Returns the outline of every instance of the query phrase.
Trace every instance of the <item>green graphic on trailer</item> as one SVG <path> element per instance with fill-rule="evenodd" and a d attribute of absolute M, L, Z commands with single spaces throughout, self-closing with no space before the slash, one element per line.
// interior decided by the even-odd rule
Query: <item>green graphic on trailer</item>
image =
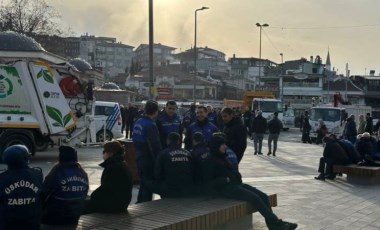
<path fill-rule="evenodd" d="M 11 81 L 11 80 L 0 74 L 0 98 L 5 98 L 10 95 L 12 94 L 13 90 L 13 85 Z"/>
<path fill-rule="evenodd" d="M 31 104 L 25 94 L 25 90 L 20 77 L 17 70 L 14 66 L 10 66 L 0 65 L 0 114 L 31 114 Z"/>
<path fill-rule="evenodd" d="M 41 103 L 47 116 L 47 123 L 51 134 L 54 134 L 62 132 L 75 126 L 76 123 L 74 115 L 72 112 L 67 100 L 64 96 L 60 88 L 59 84 L 57 80 L 60 77 L 58 72 L 53 68 L 49 68 L 49 64 L 36 62 L 37 63 L 31 63 L 31 67 L 32 73 L 36 80 L 36 84 L 38 92 L 40 97 Z"/>
<path fill-rule="evenodd" d="M 46 82 L 52 83 L 50 84 L 54 84 L 54 80 L 49 71 L 45 69 L 41 69 L 38 73 L 37 75 L 37 79 L 41 78 L 42 76 L 43 78 Z"/>
<path fill-rule="evenodd" d="M 46 106 L 46 109 L 49 116 L 51 118 L 56 122 L 52 124 L 55 127 L 63 127 L 63 128 L 70 122 L 71 118 L 72 120 L 71 113 L 69 113 L 62 118 L 62 114 L 61 111 L 56 108 L 48 106 Z"/>

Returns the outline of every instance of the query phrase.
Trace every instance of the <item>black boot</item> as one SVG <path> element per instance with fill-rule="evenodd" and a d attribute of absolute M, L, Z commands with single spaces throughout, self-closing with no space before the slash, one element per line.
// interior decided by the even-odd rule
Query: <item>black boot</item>
<path fill-rule="evenodd" d="M 325 178 L 325 175 L 321 173 L 321 175 L 320 173 L 317 177 L 313 177 L 318 180 L 323 180 L 324 182 Z"/>

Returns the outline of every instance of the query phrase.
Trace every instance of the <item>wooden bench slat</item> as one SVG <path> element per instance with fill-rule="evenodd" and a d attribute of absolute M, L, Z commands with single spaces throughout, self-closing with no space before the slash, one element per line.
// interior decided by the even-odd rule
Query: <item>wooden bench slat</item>
<path fill-rule="evenodd" d="M 334 165 L 333 168 L 334 173 L 339 173 L 346 174 L 347 176 L 347 181 L 349 182 L 361 184 L 373 184 L 380 183 L 380 167 L 368 166 L 360 166 L 353 164 L 352 164 L 344 166 L 340 165 Z"/>
<path fill-rule="evenodd" d="M 246 202 L 242 201 L 219 198 L 203 197 L 194 197 L 192 198 L 162 199 L 128 206 L 128 212 L 120 214 L 110 214 L 96 213 L 84 215 L 80 218 L 77 228 L 79 229 L 156 229 L 175 230 L 179 229 L 200 230 L 211 229 L 224 224 L 230 221 L 236 220 L 250 214 L 256 210 Z M 277 194 L 269 195 L 269 199 L 272 207 L 277 206 Z"/>

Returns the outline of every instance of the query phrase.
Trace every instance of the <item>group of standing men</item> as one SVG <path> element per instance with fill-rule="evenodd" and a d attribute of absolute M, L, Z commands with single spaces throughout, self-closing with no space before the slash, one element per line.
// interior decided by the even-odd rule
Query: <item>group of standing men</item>
<path fill-rule="evenodd" d="M 221 110 L 220 115 L 223 121 L 223 133 L 208 118 L 208 110 L 206 106 L 192 107 L 182 121 L 175 112 L 176 108 L 176 101 L 168 101 L 163 111 L 160 114 L 157 102 L 153 101 L 148 101 L 145 106 L 145 114 L 135 122 L 132 137 L 134 145 L 138 171 L 140 178 L 140 186 L 137 201 L 139 203 L 152 200 L 153 193 L 157 193 L 162 197 L 179 197 L 202 193 L 216 195 L 250 202 L 264 217 L 269 229 L 295 229 L 298 225 L 283 221 L 274 214 L 270 206 L 268 196 L 259 190 L 242 182 L 238 167 L 247 146 L 247 133 L 241 117 L 236 117 L 233 110 L 227 107 Z M 181 148 L 183 139 L 184 148 Z"/>
<path fill-rule="evenodd" d="M 140 178 L 142 182 L 153 180 L 155 160 L 159 154 L 159 152 L 168 147 L 168 140 L 169 134 L 174 133 L 178 134 L 179 138 L 179 147 L 184 141 L 184 149 L 188 151 L 192 150 L 194 145 L 194 135 L 198 133 L 202 134 L 202 142 L 208 144 L 212 139 L 214 134 L 220 132 L 215 124 L 208 119 L 208 111 L 206 106 L 192 107 L 182 120 L 176 113 L 177 106 L 175 101 L 168 101 L 163 111 L 160 112 L 158 105 L 155 101 L 148 101 L 145 106 L 145 114 L 135 122 L 132 138 L 134 144 L 136 156 L 136 160 Z M 235 118 L 232 108 L 224 108 L 221 112 L 224 125 L 223 131 L 227 145 L 234 153 L 238 162 L 242 159 L 247 145 L 247 136 L 246 132 L 242 132 L 245 128 L 240 118 Z M 138 194 L 137 203 L 147 201 L 152 200 L 152 192 L 147 188 L 145 183 L 142 183 Z M 183 138 L 183 133 L 186 136 Z"/>

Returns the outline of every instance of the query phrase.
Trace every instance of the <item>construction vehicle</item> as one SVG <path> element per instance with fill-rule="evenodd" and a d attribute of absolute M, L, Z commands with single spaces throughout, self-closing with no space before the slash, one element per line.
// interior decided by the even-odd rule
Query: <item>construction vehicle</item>
<path fill-rule="evenodd" d="M 246 110 L 246 108 L 251 108 L 251 105 L 253 98 L 275 98 L 272 92 L 266 91 L 249 91 L 244 93 L 243 98 L 242 100 L 236 100 L 224 99 L 224 106 L 233 107 L 239 107 L 243 109 L 244 110 Z"/>

